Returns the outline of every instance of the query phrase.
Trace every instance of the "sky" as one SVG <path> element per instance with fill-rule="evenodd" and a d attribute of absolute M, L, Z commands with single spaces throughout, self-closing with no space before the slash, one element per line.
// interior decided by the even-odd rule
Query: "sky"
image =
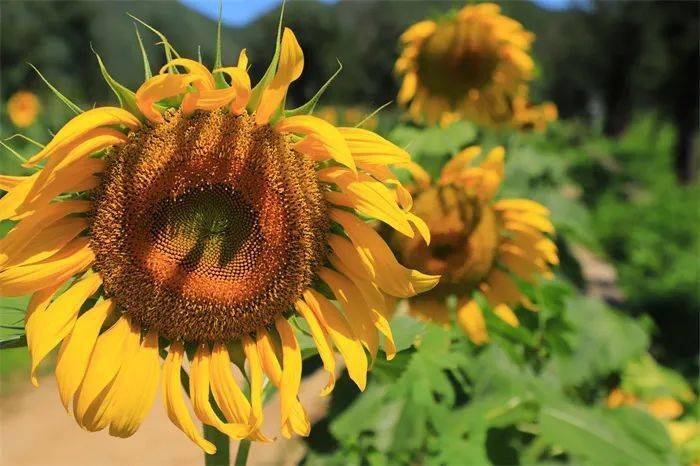
<path fill-rule="evenodd" d="M 244 26 L 266 12 L 277 7 L 281 2 L 281 0 L 223 0 L 223 22 L 230 26 Z M 214 19 L 218 18 L 218 0 L 179 0 L 184 4 L 194 10 L 206 16 Z M 535 0 L 535 2 L 544 8 L 555 10 L 564 9 L 573 4 L 580 3 L 580 0 Z M 326 3 L 334 3 L 338 0 L 320 0 Z"/>

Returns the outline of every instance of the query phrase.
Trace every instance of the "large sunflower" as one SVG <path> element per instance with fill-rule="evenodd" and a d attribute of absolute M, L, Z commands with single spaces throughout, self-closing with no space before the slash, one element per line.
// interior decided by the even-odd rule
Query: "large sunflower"
<path fill-rule="evenodd" d="M 166 411 L 171 421 L 208 454 L 216 449 L 193 424 L 181 386 L 181 371 L 189 359 L 189 393 L 195 417 L 236 439 L 269 440 L 261 431 L 264 377 L 280 390 L 282 435 L 309 434 L 309 420 L 297 397 L 301 376 L 300 331 L 314 342 L 329 378 L 324 394 L 333 389 L 337 350 L 344 359 L 351 379 L 363 390 L 369 363 L 376 355 L 382 334 L 387 359 L 395 353 L 384 296 L 409 297 L 436 286 L 438 278 L 404 268 L 365 220 L 381 221 L 407 236 L 429 238 L 425 224 L 408 210 L 412 199 L 387 167 L 409 163 L 409 154 L 374 133 L 358 128 L 339 128 L 308 114 L 308 105 L 292 111 L 283 110 L 288 85 L 301 76 L 304 56 L 292 31 L 285 29 L 270 68 L 258 85 L 252 89 L 244 50 L 235 66 L 209 70 L 199 62 L 176 57 L 133 93 L 108 78 L 126 108 L 100 107 L 80 113 L 57 132 L 54 138 L 25 164 L 37 172 L 27 177 L 1 177 L 2 188 L 9 192 L 0 200 L 0 218 L 18 221 L 0 243 L 0 296 L 32 295 L 26 315 L 26 335 L 32 359 L 32 381 L 39 363 L 59 344 L 56 372 L 61 401 L 81 427 L 94 432 L 108 427 L 111 435 L 127 438 L 137 430 L 154 398 L 160 381 Z M 233 371 L 248 380 L 249 396 L 243 395 Z"/>
<path fill-rule="evenodd" d="M 396 248 L 404 262 L 424 272 L 442 275 L 441 281 L 431 293 L 409 300 L 410 311 L 419 317 L 442 324 L 450 323 L 449 298 L 457 296 L 456 321 L 474 343 L 481 344 L 489 340 L 484 311 L 473 295 L 474 291 L 481 292 L 495 315 L 512 326 L 519 326 L 519 321 L 513 309 L 520 305 L 533 310 L 533 305 L 519 289 L 518 281 L 533 282 L 540 276 L 551 276 L 550 266 L 558 263 L 557 248 L 550 237 L 554 232 L 547 209 L 538 203 L 525 199 L 494 199 L 504 174 L 504 148 L 497 147 L 483 157 L 482 163 L 474 163 L 482 154 L 481 147 L 468 147 L 448 162 L 443 169 L 439 180 L 431 185 L 427 173 L 417 188 L 413 211 L 425 220 L 432 234 L 432 241 L 428 246 L 410 238 L 395 238 Z"/>
<path fill-rule="evenodd" d="M 466 6 L 456 13 L 437 21 L 425 20 L 415 24 L 401 35 L 402 52 L 394 68 L 403 79 L 398 98 L 399 103 L 407 105 L 409 113 L 416 121 L 430 123 L 441 122 L 460 116 L 485 124 L 500 125 L 511 113 L 511 102 L 520 85 L 532 79 L 534 64 L 528 52 L 535 35 L 524 29 L 519 22 L 500 14 L 500 7 L 491 3 Z"/>

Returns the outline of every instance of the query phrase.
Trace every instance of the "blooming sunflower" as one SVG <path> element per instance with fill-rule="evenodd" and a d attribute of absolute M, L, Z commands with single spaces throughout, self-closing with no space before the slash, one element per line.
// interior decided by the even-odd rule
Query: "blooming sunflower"
<path fill-rule="evenodd" d="M 6 109 L 11 122 L 17 127 L 23 128 L 31 125 L 35 120 L 40 109 L 40 105 L 39 100 L 34 93 L 27 91 L 18 91 L 11 96 L 8 100 Z"/>
<path fill-rule="evenodd" d="M 501 123 L 502 115 L 510 113 L 511 101 L 519 86 L 532 78 L 534 65 L 528 51 L 535 36 L 513 19 L 500 14 L 500 7 L 491 3 L 466 6 L 456 13 L 437 21 L 427 20 L 416 23 L 401 35 L 402 52 L 395 65 L 395 71 L 403 78 L 397 101 L 408 106 L 409 113 L 415 121 L 431 123 L 448 121 L 457 117 L 465 117 L 484 124 L 496 125 Z"/>
<path fill-rule="evenodd" d="M 29 176 L 0 178 L 6 194 L 0 201 L 0 218 L 18 221 L 0 243 L 0 297 L 32 294 L 26 314 L 26 335 L 32 359 L 32 381 L 39 363 L 60 343 L 56 371 L 61 402 L 81 427 L 92 432 L 107 428 L 113 436 L 128 437 L 138 429 L 160 386 L 168 418 L 208 454 L 216 448 L 197 431 L 183 395 L 181 373 L 189 359 L 189 395 L 196 418 L 235 439 L 270 440 L 260 431 L 265 377 L 280 390 L 282 435 L 309 434 L 308 415 L 297 398 L 303 365 L 298 336 L 302 333 L 314 342 L 329 378 L 323 394 L 333 389 L 336 366 L 335 349 L 343 357 L 351 379 L 364 390 L 368 365 L 376 355 L 382 334 L 385 354 L 390 360 L 395 352 L 384 296 L 409 297 L 436 286 L 438 278 L 403 267 L 366 220 L 380 221 L 410 237 L 430 235 L 423 221 L 408 211 L 412 197 L 387 168 L 411 162 L 408 154 L 381 137 L 364 129 L 336 127 L 307 113 L 314 105 L 284 111 L 287 88 L 303 73 L 303 53 L 292 31 L 285 28 L 268 71 L 252 89 L 244 49 L 236 66 L 218 67 L 212 72 L 197 61 L 176 57 L 132 94 L 102 70 L 125 108 L 101 107 L 82 112 L 65 124 L 48 144 L 25 163 L 37 171 Z M 248 380 L 249 396 L 239 386 L 233 373 Z"/>
<path fill-rule="evenodd" d="M 504 148 L 498 147 L 486 154 L 480 164 L 473 163 L 482 153 L 481 147 L 468 147 L 458 154 L 445 165 L 437 183 L 431 183 L 427 174 L 423 174 L 414 193 L 413 211 L 426 221 L 432 236 L 431 244 L 422 244 L 410 238 L 394 238 L 395 247 L 404 262 L 424 272 L 442 275 L 440 283 L 431 293 L 409 300 L 410 311 L 417 316 L 441 324 L 448 324 L 450 320 L 448 297 L 457 296 L 456 321 L 474 343 L 483 344 L 489 340 L 484 311 L 472 294 L 476 289 L 483 294 L 494 314 L 513 327 L 520 324 L 513 308 L 521 304 L 531 310 L 535 307 L 519 289 L 518 281 L 533 282 L 539 276 L 551 276 L 550 266 L 558 263 L 557 248 L 550 237 L 554 232 L 547 209 L 538 203 L 525 199 L 510 199 L 494 200 L 504 174 Z"/>

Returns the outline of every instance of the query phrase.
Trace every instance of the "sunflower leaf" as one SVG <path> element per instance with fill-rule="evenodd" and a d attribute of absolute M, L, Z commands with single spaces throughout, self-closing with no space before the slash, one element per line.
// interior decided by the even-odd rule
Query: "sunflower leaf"
<path fill-rule="evenodd" d="M 58 98 L 71 110 L 76 114 L 79 114 L 83 112 L 83 110 L 65 96 L 52 85 L 33 64 L 29 63 L 27 64 L 32 67 L 43 81 Z"/>
<path fill-rule="evenodd" d="M 262 93 L 273 78 L 277 68 L 281 51 L 281 34 L 285 3 L 283 0 L 281 8 L 276 40 L 275 51 L 271 61 L 265 73 L 261 79 L 252 90 L 247 109 L 251 112 L 258 107 Z"/>
<path fill-rule="evenodd" d="M 100 56 L 90 44 L 91 48 L 97 59 L 103 77 L 117 97 L 121 107 L 140 118 L 144 118 L 136 103 L 135 93 L 119 83 L 109 74 Z"/>
<path fill-rule="evenodd" d="M 17 348 L 22 347 L 26 347 L 27 345 L 26 335 L 16 335 L 14 336 L 0 340 L 0 350 L 5 349 Z"/>
<path fill-rule="evenodd" d="M 143 80 L 147 80 L 152 77 L 152 73 L 147 53 L 144 46 L 141 36 L 139 32 L 137 23 L 134 23 L 135 30 L 137 39 L 141 52 L 144 69 L 144 73 L 145 79 Z"/>
<path fill-rule="evenodd" d="M 336 71 L 317 92 L 308 102 L 301 106 L 291 110 L 284 112 L 285 117 L 306 114 L 312 114 L 318 102 L 328 87 L 331 83 L 339 74 L 343 68 L 342 64 L 338 59 L 338 68 Z"/>

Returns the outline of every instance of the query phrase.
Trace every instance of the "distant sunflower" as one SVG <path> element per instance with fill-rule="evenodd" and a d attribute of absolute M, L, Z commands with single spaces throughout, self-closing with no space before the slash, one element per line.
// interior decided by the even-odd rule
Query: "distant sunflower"
<path fill-rule="evenodd" d="M 56 371 L 61 401 L 83 428 L 94 432 L 108 427 L 113 436 L 128 437 L 138 429 L 155 396 L 160 378 L 165 407 L 171 421 L 208 454 L 216 450 L 195 428 L 180 387 L 182 367 L 189 358 L 189 392 L 195 416 L 235 439 L 267 440 L 261 432 L 264 375 L 280 390 L 282 435 L 309 434 L 309 420 L 297 397 L 303 362 L 297 337 L 300 328 L 313 339 L 330 380 L 322 393 L 333 390 L 336 364 L 334 348 L 343 356 L 351 379 L 364 390 L 369 362 L 376 356 L 382 334 L 388 360 L 395 352 L 384 296 L 409 297 L 436 286 L 438 278 L 403 267 L 365 219 L 380 221 L 409 237 L 430 235 L 423 221 L 407 211 L 412 198 L 387 167 L 410 163 L 409 154 L 379 136 L 363 129 L 336 127 L 301 110 L 284 112 L 287 87 L 302 74 L 303 54 L 292 31 L 285 29 L 269 70 L 255 89 L 251 87 L 244 50 L 235 66 L 209 70 L 199 62 L 179 57 L 171 61 L 133 93 L 109 80 L 129 109 L 102 106 L 79 114 L 58 131 L 50 143 L 25 163 L 38 171 L 27 177 L 1 177 L 6 194 L 0 201 L 0 218 L 18 221 L 0 243 L 0 297 L 33 294 L 27 310 L 26 329 L 34 384 L 36 367 L 60 343 Z M 246 398 L 231 372 L 236 365 L 249 382 L 251 395 Z M 210 394 L 224 417 L 217 416 Z"/>
<path fill-rule="evenodd" d="M 6 109 L 11 122 L 17 127 L 23 128 L 31 125 L 35 120 L 40 109 L 40 105 L 38 97 L 34 93 L 27 91 L 18 91 L 11 96 L 8 100 Z"/>
<path fill-rule="evenodd" d="M 432 123 L 448 121 L 457 117 L 463 117 L 485 124 L 500 124 L 501 115 L 509 113 L 512 98 L 521 84 L 531 80 L 535 64 L 528 53 L 535 36 L 514 19 L 500 14 L 500 7 L 490 2 L 476 5 L 468 5 L 453 15 L 437 21 L 425 20 L 412 26 L 401 35 L 402 52 L 394 68 L 403 79 L 398 98 L 399 103 L 407 105 L 409 113 L 416 121 Z"/>
<path fill-rule="evenodd" d="M 527 86 L 522 86 L 520 92 L 513 98 L 511 106 L 511 115 L 507 115 L 504 119 L 509 125 L 518 129 L 525 130 L 544 131 L 549 123 L 557 120 L 558 116 L 558 111 L 556 105 L 551 102 L 545 102 L 541 104 L 533 104 L 529 99 Z"/>
<path fill-rule="evenodd" d="M 408 238 L 395 238 L 395 246 L 404 262 L 426 273 L 442 275 L 441 281 L 431 293 L 409 300 L 410 311 L 419 317 L 441 324 L 450 323 L 448 297 L 457 296 L 456 321 L 475 344 L 483 344 L 489 340 L 483 309 L 472 296 L 475 290 L 482 292 L 494 313 L 511 326 L 519 326 L 519 321 L 513 309 L 519 304 L 532 309 L 533 305 L 520 291 L 517 281 L 533 282 L 539 276 L 551 276 L 550 266 L 558 263 L 556 246 L 549 236 L 554 233 L 547 209 L 538 203 L 525 199 L 510 199 L 494 200 L 503 176 L 504 168 L 504 151 L 502 147 L 494 148 L 479 165 L 471 163 L 481 154 L 481 147 L 468 147 L 445 165 L 438 182 L 430 184 L 426 174 L 414 195 L 413 212 L 425 220 L 431 232 L 432 240 L 428 246 Z"/>

